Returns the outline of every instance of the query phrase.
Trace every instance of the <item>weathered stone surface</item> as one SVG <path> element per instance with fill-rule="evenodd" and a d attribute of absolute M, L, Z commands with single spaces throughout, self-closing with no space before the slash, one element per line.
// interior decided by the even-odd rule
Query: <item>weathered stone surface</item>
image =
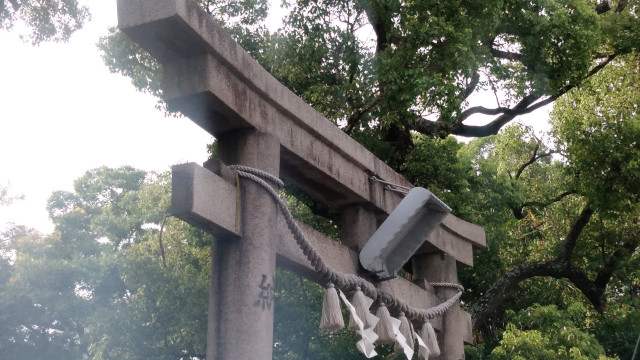
<path fill-rule="evenodd" d="M 375 232 L 377 228 L 377 220 L 374 211 L 367 209 L 361 205 L 350 205 L 340 209 L 341 216 L 340 225 L 341 234 L 340 235 L 341 243 L 353 250 L 360 251 L 364 245 Z"/>
<path fill-rule="evenodd" d="M 357 253 L 346 246 L 336 242 L 304 224 L 298 223 L 321 258 L 334 270 L 347 274 L 358 274 L 359 269 Z M 279 215 L 278 226 L 278 266 L 294 272 L 299 275 L 318 283 L 322 283 L 322 279 L 315 271 L 296 243 L 285 222 L 283 217 Z M 382 282 L 379 285 L 382 290 L 390 294 L 401 295 L 402 300 L 411 306 L 418 309 L 425 309 L 439 304 L 441 300 L 436 294 L 434 289 L 428 285 L 423 288 L 403 278 L 396 278 L 391 280 Z M 431 322 L 438 331 L 442 330 L 442 317 L 438 317 Z M 471 332 L 470 324 L 467 332 Z"/>
<path fill-rule="evenodd" d="M 441 355 L 436 359 L 445 360 L 457 360 L 464 359 L 464 344 L 467 334 L 471 332 L 471 323 L 467 321 L 469 319 L 460 308 L 459 302 L 457 302 L 445 313 L 442 319 L 442 330 L 438 335 L 439 346 L 442 351 Z M 430 254 L 426 255 L 418 255 L 413 258 L 413 275 L 417 278 L 424 279 L 432 283 L 437 282 L 454 283 L 458 283 L 456 259 L 446 254 Z M 459 291 L 456 289 L 444 287 L 440 288 L 436 288 L 436 293 L 443 301 L 455 295 Z"/>
<path fill-rule="evenodd" d="M 442 225 L 445 228 L 449 231 L 465 239 L 472 244 L 473 248 L 480 249 L 486 247 L 486 237 L 484 228 L 474 224 L 467 222 L 452 215 L 450 215 L 443 220 Z"/>
<path fill-rule="evenodd" d="M 298 225 L 303 231 L 311 244 L 328 266 L 335 270 L 343 273 L 356 274 L 358 271 L 358 260 L 356 252 L 333 240 L 304 224 L 298 222 Z M 295 241 L 287 226 L 283 216 L 280 215 L 278 219 L 278 264 L 293 271 L 297 274 L 319 283 L 322 283 L 322 279 L 313 268 L 304 254 Z"/>
<path fill-rule="evenodd" d="M 214 200 L 217 208 L 228 210 L 212 213 L 205 216 L 199 216 L 198 226 L 205 228 L 215 228 L 217 222 L 226 222 L 231 223 L 229 215 L 235 213 L 236 196 L 219 196 L 215 201 L 211 194 L 220 192 L 215 188 L 225 189 L 229 194 L 236 194 L 235 177 L 218 161 L 211 161 L 208 167 L 222 174 L 225 180 L 214 173 L 193 163 L 175 166 L 173 170 L 180 173 L 179 178 L 186 178 L 191 187 L 193 194 L 200 194 L 199 201 L 210 206 Z M 329 238 L 304 224 L 298 223 L 311 243 L 328 265 L 337 271 L 348 274 L 359 274 L 358 253 L 348 247 Z M 287 227 L 282 215 L 278 214 L 277 227 L 277 264 L 313 281 L 321 283 L 322 281 L 296 243 Z M 426 308 L 436 305 L 447 297 L 438 298 L 434 289 L 425 281 L 422 287 L 401 278 L 391 280 L 380 283 L 380 287 L 387 292 L 393 294 L 402 294 L 402 299 L 415 308 Z M 461 310 L 461 332 L 464 341 L 471 344 L 473 340 L 471 328 L 470 315 Z M 442 316 L 432 320 L 432 324 L 439 332 L 443 329 Z M 362 217 L 367 218 L 365 209 L 352 209 L 356 213 L 356 218 Z M 177 195 L 186 191 L 180 191 L 173 194 L 179 203 L 186 202 Z M 414 268 L 414 273 L 418 276 L 426 271 L 419 268 Z M 184 212 L 183 217 L 189 219 L 195 218 L 194 214 Z M 424 259 L 423 255 L 419 255 L 416 260 Z M 215 279 L 219 275 L 216 271 L 213 275 Z M 449 234 L 450 238 L 457 235 Z M 368 218 L 367 223 L 372 220 Z"/>
<path fill-rule="evenodd" d="M 212 276 L 210 286 L 207 359 L 245 359 L 268 360 L 272 358 L 271 351 L 273 344 L 273 327 L 275 276 L 277 244 L 277 206 L 263 188 L 249 180 L 242 180 L 241 193 L 241 220 L 242 236 L 237 240 L 218 239 L 214 241 L 212 252 Z M 280 145 L 275 137 L 251 130 L 237 132 L 219 140 L 218 151 L 223 161 L 260 169 L 271 174 L 279 174 Z"/>
<path fill-rule="evenodd" d="M 240 234 L 239 201 L 238 194 L 235 186 L 224 180 L 210 171 L 194 163 L 185 163 L 172 167 L 172 193 L 170 213 L 183 221 L 200 228 L 215 236 L 223 238 L 238 238 Z"/>
<path fill-rule="evenodd" d="M 226 181 L 214 173 L 194 163 L 178 165 L 174 168 L 174 178 L 172 198 L 172 213 L 192 225 L 197 226 L 217 236 L 232 237 L 237 237 L 240 231 L 237 227 L 236 218 L 236 196 L 235 179 L 219 161 L 210 161 L 210 167 L 226 174 Z M 459 264 L 473 266 L 472 252 L 474 244 L 484 244 L 484 230 L 480 227 L 468 223 L 449 215 L 429 236 L 417 254 L 443 252 L 455 257 Z M 375 230 L 375 220 L 370 211 L 358 206 L 352 206 L 347 208 L 343 216 L 342 230 L 345 243 L 353 249 L 361 247 Z M 468 228 L 471 230 L 455 232 L 451 228 Z M 462 237 L 461 233 L 469 237 Z"/>
<path fill-rule="evenodd" d="M 477 248 L 483 248 L 486 246 L 485 233 L 483 228 L 461 220 L 453 215 L 448 215 L 438 227 L 428 236 L 426 241 L 416 252 L 416 254 L 426 254 L 439 252 L 443 252 L 455 257 L 459 265 L 464 266 L 473 266 L 473 250 Z"/>
<path fill-rule="evenodd" d="M 468 345 L 475 345 L 473 335 L 472 318 L 470 313 L 463 311 L 462 311 L 461 315 L 464 325 L 462 326 L 464 343 Z"/>

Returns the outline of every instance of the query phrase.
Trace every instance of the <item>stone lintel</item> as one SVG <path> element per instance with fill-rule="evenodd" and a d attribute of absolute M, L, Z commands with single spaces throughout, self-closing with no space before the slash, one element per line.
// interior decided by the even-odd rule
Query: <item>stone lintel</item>
<path fill-rule="evenodd" d="M 484 228 L 472 223 L 467 222 L 452 215 L 449 215 L 443 220 L 442 225 L 446 229 L 462 238 L 467 239 L 475 249 L 481 249 L 486 247 L 486 236 Z"/>
<path fill-rule="evenodd" d="M 226 131 L 241 127 L 251 127 L 277 136 L 283 147 L 283 176 L 305 190 L 322 198 L 324 191 L 304 189 L 309 180 L 322 188 L 330 189 L 326 202 L 337 207 L 353 203 L 369 202 L 380 211 L 390 213 L 400 200 L 398 194 L 370 189 L 382 185 L 369 183 L 370 174 L 405 187 L 411 185 L 401 176 L 316 111 L 274 78 L 247 53 L 192 0 L 118 0 L 119 26 L 131 38 L 163 63 L 166 99 L 171 108 L 183 112 L 206 130 L 218 137 Z"/>
<path fill-rule="evenodd" d="M 235 238 L 239 236 L 235 231 L 236 197 L 237 192 L 232 174 L 218 161 L 209 161 L 207 167 L 219 173 L 222 177 L 194 163 L 189 163 L 173 166 L 172 214 L 189 223 L 220 237 L 228 237 Z M 330 267 L 337 271 L 348 274 L 359 274 L 358 253 L 304 224 L 298 223 L 312 245 Z M 285 222 L 283 216 L 279 213 L 278 218 L 277 265 L 286 268 L 301 276 L 323 285 L 320 277 L 312 267 L 296 243 Z M 421 287 L 403 278 L 396 278 L 388 281 L 381 282 L 379 286 L 385 291 L 392 294 L 402 294 L 402 300 L 416 308 L 429 308 L 443 301 L 435 293 L 434 289 L 427 284 Z M 442 318 L 438 317 L 431 322 L 437 330 L 441 330 Z M 469 330 L 464 330 L 471 334 L 471 323 L 468 322 Z M 465 341 L 471 336 L 465 336 Z"/>
<path fill-rule="evenodd" d="M 218 160 L 211 160 L 204 164 L 208 170 L 194 163 L 178 165 L 174 166 L 172 200 L 172 214 L 195 226 L 199 227 L 217 236 L 237 237 L 239 233 L 235 231 L 236 190 L 234 173 Z M 484 241 L 484 229 L 461 220 L 450 214 L 428 237 L 424 244 L 419 248 L 416 254 L 445 253 L 455 257 L 460 266 L 473 266 L 473 247 L 479 247 L 480 241 Z M 371 230 L 375 231 L 375 225 L 370 224 Z M 464 229 L 457 232 L 451 229 Z M 356 255 L 355 260 L 354 264 L 358 264 Z M 341 244 L 334 242 L 336 246 Z M 343 264 L 342 259 L 338 263 Z"/>
<path fill-rule="evenodd" d="M 236 187 L 210 171 L 193 162 L 172 166 L 172 188 L 170 214 L 217 237 L 237 239 L 240 235 L 239 225 L 240 221 L 237 209 L 237 192 Z"/>
<path fill-rule="evenodd" d="M 459 266 L 473 266 L 473 248 L 471 243 L 465 239 L 450 231 L 442 225 L 437 227 L 428 235 L 427 240 L 416 252 L 416 254 L 445 253 L 454 256 Z"/>
<path fill-rule="evenodd" d="M 483 228 L 473 224 L 464 221 L 458 218 L 453 215 L 449 214 L 437 228 L 429 234 L 426 241 L 416 252 L 416 254 L 445 253 L 455 257 L 458 266 L 473 266 L 473 250 L 486 247 L 485 233 Z"/>

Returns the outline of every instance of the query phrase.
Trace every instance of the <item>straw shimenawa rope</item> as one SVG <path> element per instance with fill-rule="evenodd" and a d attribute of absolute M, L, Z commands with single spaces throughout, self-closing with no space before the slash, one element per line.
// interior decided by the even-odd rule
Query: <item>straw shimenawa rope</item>
<path fill-rule="evenodd" d="M 333 270 L 326 264 L 310 243 L 303 232 L 297 224 L 278 193 L 265 179 L 274 183 L 280 188 L 284 186 L 283 182 L 276 177 L 262 170 L 240 165 L 232 165 L 228 167 L 236 172 L 239 176 L 253 181 L 265 189 L 276 202 L 284 217 L 288 227 L 293 235 L 296 242 L 316 271 L 327 281 L 332 283 L 344 292 L 355 291 L 358 286 L 365 295 L 379 302 L 384 302 L 387 307 L 397 313 L 403 312 L 408 319 L 420 322 L 425 322 L 438 316 L 442 315 L 458 301 L 464 289 L 461 285 L 450 283 L 429 283 L 434 287 L 445 287 L 457 289 L 458 293 L 439 305 L 428 309 L 415 309 L 396 297 L 377 288 L 370 282 L 354 274 L 344 274 Z"/>

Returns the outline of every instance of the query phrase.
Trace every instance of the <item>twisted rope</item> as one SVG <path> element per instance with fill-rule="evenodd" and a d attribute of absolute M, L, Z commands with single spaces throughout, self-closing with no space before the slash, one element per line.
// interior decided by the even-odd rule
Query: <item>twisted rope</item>
<path fill-rule="evenodd" d="M 229 165 L 228 168 L 235 171 L 240 175 L 240 173 L 247 173 L 255 175 L 261 178 L 266 179 L 276 184 L 280 188 L 284 187 L 284 183 L 277 177 L 265 171 L 258 169 L 246 166 L 240 165 Z"/>
<path fill-rule="evenodd" d="M 427 309 L 415 309 L 396 297 L 377 288 L 370 282 L 354 274 L 345 274 L 335 271 L 328 266 L 313 247 L 287 208 L 285 202 L 273 188 L 263 178 L 267 179 L 281 187 L 285 186 L 280 179 L 264 171 L 241 165 L 232 165 L 228 167 L 237 172 L 238 176 L 251 180 L 264 188 L 275 201 L 285 219 L 286 223 L 296 242 L 315 270 L 327 281 L 332 283 L 344 292 L 355 291 L 358 286 L 365 295 L 376 301 L 383 301 L 389 309 L 398 313 L 403 312 L 408 319 L 420 322 L 425 322 L 443 314 L 451 308 L 460 298 L 464 289 L 461 285 L 449 283 L 430 283 L 435 287 L 446 287 L 458 289 L 458 293 L 444 302 L 434 307 Z"/>

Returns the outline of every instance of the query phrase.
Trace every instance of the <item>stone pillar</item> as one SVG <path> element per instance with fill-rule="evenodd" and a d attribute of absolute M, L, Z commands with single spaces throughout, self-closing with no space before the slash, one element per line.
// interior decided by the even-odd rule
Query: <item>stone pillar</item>
<path fill-rule="evenodd" d="M 241 179 L 241 225 L 242 236 L 239 240 L 215 239 L 212 251 L 212 269 L 211 274 L 207 345 L 207 359 L 214 360 L 241 359 L 272 360 L 273 335 L 274 296 L 277 238 L 277 205 L 262 187 L 249 180 Z M 261 169 L 278 177 L 280 161 L 280 144 L 274 136 L 252 130 L 240 130 L 227 134 L 219 140 L 218 149 L 220 159 L 227 165 L 239 164 Z"/>
<path fill-rule="evenodd" d="M 464 359 L 464 333 L 462 313 L 458 302 L 451 307 L 443 316 L 442 330 L 438 335 L 438 341 L 441 351 L 441 355 L 436 359 L 445 360 L 457 360 Z M 436 254 L 426 254 L 413 257 L 413 275 L 418 279 L 424 279 L 430 282 L 441 282 L 456 283 L 458 282 L 456 261 L 454 257 L 443 253 Z M 435 288 L 437 294 L 443 302 L 455 295 L 459 290 L 451 288 Z"/>
<path fill-rule="evenodd" d="M 353 250 L 359 252 L 367 241 L 375 232 L 377 228 L 377 222 L 375 214 L 373 211 L 366 209 L 361 205 L 351 205 L 341 208 L 341 240 L 344 245 L 347 246 Z"/>

